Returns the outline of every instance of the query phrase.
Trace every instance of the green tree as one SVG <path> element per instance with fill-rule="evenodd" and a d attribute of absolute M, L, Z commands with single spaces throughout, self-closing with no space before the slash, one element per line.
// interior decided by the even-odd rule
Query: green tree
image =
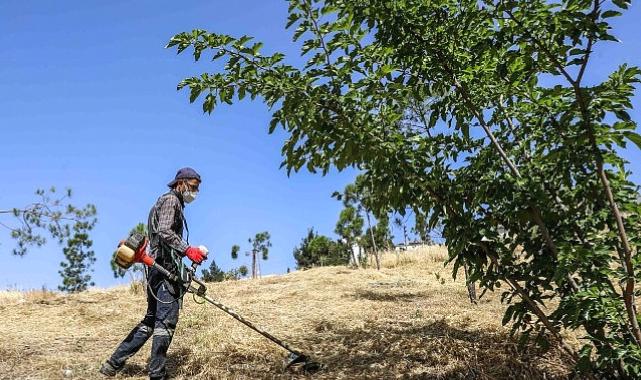
<path fill-rule="evenodd" d="M 268 259 L 269 248 L 271 247 L 270 235 L 269 232 L 265 231 L 256 234 L 254 238 L 247 239 L 252 246 L 251 250 L 252 264 L 252 278 L 256 278 L 260 276 L 259 263 L 260 259 L 257 255 L 260 253 L 263 261 Z"/>
<path fill-rule="evenodd" d="M 223 280 L 226 281 L 230 280 L 234 281 L 239 280 L 244 277 L 246 277 L 249 272 L 249 270 L 246 265 L 242 265 L 237 268 L 233 268 L 229 270 L 223 274 Z"/>
<path fill-rule="evenodd" d="M 221 282 L 225 280 L 225 273 L 215 262 L 213 258 L 208 268 L 209 269 L 202 269 L 202 280 L 209 282 Z"/>
<path fill-rule="evenodd" d="M 233 268 L 224 274 L 224 279 L 229 280 L 237 280 L 243 277 L 247 276 L 248 272 L 247 266 L 243 265 L 237 268 Z M 238 254 L 240 250 L 240 245 L 233 245 L 231 249 L 231 255 L 232 259 L 236 260 L 238 258 Z M 253 260 L 255 260 L 255 256 L 252 256 Z"/>
<path fill-rule="evenodd" d="M 96 221 L 95 218 L 81 222 L 76 222 L 73 226 L 73 235 L 67 241 L 67 245 L 62 249 L 66 260 L 60 263 L 61 269 L 59 272 L 62 278 L 62 283 L 57 289 L 68 292 L 78 292 L 86 290 L 88 286 L 93 286 L 94 284 L 91 280 L 90 269 L 96 259 L 94 251 L 91 249 L 93 242 L 89 237 L 89 233 L 95 225 Z M 88 210 L 90 214 L 94 212 L 92 209 Z"/>
<path fill-rule="evenodd" d="M 47 243 L 47 235 L 62 245 L 67 243 L 69 239 L 76 239 L 74 227 L 82 231 L 85 227 L 83 223 L 88 223 L 89 230 L 95 225 L 96 207 L 90 203 L 81 208 L 73 205 L 70 201 L 72 197 L 72 190 L 67 188 L 61 196 L 54 186 L 48 190 L 38 189 L 35 193 L 38 200 L 31 204 L 22 208 L 13 208 L 5 210 L 0 210 L 0 216 L 7 216 L 15 221 L 18 225 L 11 225 L 11 222 L 0 222 L 0 226 L 9 230 L 11 238 L 15 240 L 17 245 L 12 250 L 13 255 L 24 256 L 32 246 L 40 247 Z"/>
<path fill-rule="evenodd" d="M 430 226 L 428 223 L 429 219 L 427 215 L 423 212 L 419 212 L 415 213 L 415 223 L 412 229 L 412 231 L 420 240 L 423 244 L 427 244 L 429 245 L 433 244 L 433 240 L 430 234 L 431 230 L 437 226 Z"/>
<path fill-rule="evenodd" d="M 376 195 L 366 181 L 364 175 L 358 175 L 353 184 L 348 184 L 342 193 L 334 192 L 332 196 L 339 200 L 342 200 L 345 207 L 354 207 L 359 214 L 364 214 L 367 225 L 366 236 L 363 240 L 370 238 L 369 242 L 362 244 L 366 244 L 371 248 L 367 251 L 375 256 L 377 269 L 380 270 L 380 261 L 377 243 L 374 234 L 371 217 L 372 212 L 376 215 L 382 215 L 386 216 L 386 212 L 381 210 L 372 210 L 377 204 L 374 199 Z"/>
<path fill-rule="evenodd" d="M 375 243 L 375 245 L 372 244 L 372 240 L 367 238 L 362 239 L 363 248 L 368 252 L 373 254 L 377 248 L 380 249 L 390 250 L 394 246 L 393 241 L 393 236 L 389 224 L 389 217 L 385 214 L 377 220 L 377 224 L 367 229 L 364 236 L 372 236 Z"/>
<path fill-rule="evenodd" d="M 242 265 L 241 266 L 237 268 L 233 268 L 230 270 L 224 273 L 224 280 L 238 280 L 244 277 L 246 277 L 249 271 L 247 267 L 248 266 Z"/>
<path fill-rule="evenodd" d="M 262 260 L 268 260 L 269 249 L 271 246 L 270 235 L 268 231 L 264 231 L 256 234 L 253 238 L 249 238 L 248 241 L 251 246 L 251 250 L 247 255 L 251 256 L 252 262 L 252 278 L 256 278 L 260 276 L 260 272 L 259 267 L 261 258 L 257 256 L 261 253 Z M 240 250 L 240 246 L 234 245 L 231 251 L 231 255 L 232 259 L 237 259 Z"/>
<path fill-rule="evenodd" d="M 202 269 L 202 280 L 210 282 L 220 282 L 228 280 L 238 280 L 248 275 L 248 270 L 247 266 L 243 265 L 237 268 L 233 268 L 226 272 L 224 271 L 213 260 L 210 264 L 208 269 Z M 232 254 L 235 253 L 237 258 L 237 253 L 240 247 L 235 244 L 232 248 Z"/>
<path fill-rule="evenodd" d="M 321 259 L 317 256 L 318 252 L 315 252 L 310 249 L 310 243 L 319 235 L 311 228 L 307 231 L 307 235 L 303 238 L 298 246 L 294 248 L 293 253 L 294 258 L 297 264 L 297 269 L 301 269 L 310 268 L 314 266 L 319 265 Z"/>
<path fill-rule="evenodd" d="M 61 262 L 61 269 L 59 273 L 62 278 L 62 284 L 58 289 L 71 292 L 83 291 L 89 286 L 94 285 L 91 281 L 91 266 L 95 261 L 94 251 L 90 249 L 93 243 L 89 235 L 97 222 L 96 213 L 96 207 L 92 204 L 87 204 L 81 209 L 69 202 L 72 197 L 72 189 L 66 189 L 61 196 L 54 186 L 48 190 L 38 189 L 35 194 L 39 200 L 23 208 L 14 208 L 7 210 L 0 210 L 0 216 L 7 216 L 14 220 L 16 226 L 9 222 L 0 222 L 0 226 L 10 229 L 10 237 L 16 241 L 16 245 L 11 252 L 15 255 L 24 256 L 32 246 L 40 247 L 47 243 L 47 235 L 62 245 L 66 261 Z"/>
<path fill-rule="evenodd" d="M 232 259 L 237 259 L 238 257 L 238 253 L 240 249 L 240 246 L 238 245 L 233 245 L 231 251 L 231 255 Z"/>
<path fill-rule="evenodd" d="M 310 242 L 309 248 L 313 255 L 318 258 L 318 265 L 325 266 L 347 265 L 349 261 L 349 253 L 344 246 L 326 236 L 319 235 Z"/>
<path fill-rule="evenodd" d="M 361 243 L 362 232 L 364 221 L 355 208 L 351 206 L 346 206 L 341 212 L 335 228 L 335 232 L 342 240 L 346 249 L 350 252 L 353 264 L 359 268 L 361 265 L 361 258 L 357 257 L 353 249 L 355 245 Z"/>
<path fill-rule="evenodd" d="M 403 233 L 403 242 L 404 246 L 408 246 L 408 239 L 409 237 L 407 225 L 407 215 L 399 216 L 399 212 L 395 212 L 395 216 L 393 222 L 396 227 L 401 229 Z"/>
<path fill-rule="evenodd" d="M 577 365 L 578 371 L 591 371 L 602 377 L 641 377 L 641 337 L 636 306 L 640 260 L 637 252 L 641 239 L 641 209 L 638 186 L 632 182 L 617 149 L 631 142 L 641 147 L 641 139 L 628 112 L 641 69 L 623 64 L 602 81 L 592 79 L 586 84 L 590 60 L 596 48 L 615 39 L 609 22 L 629 7 L 630 1 L 462 0 L 370 0 L 290 0 L 288 27 L 294 27 L 294 40 L 303 39 L 301 52 L 310 59 L 300 68 L 284 63 L 284 54 L 261 55 L 262 43 L 250 43 L 251 38 L 197 31 L 175 35 L 168 44 L 181 52 L 192 46 L 195 61 L 211 51 L 213 60 L 225 60 L 224 70 L 183 80 L 178 88 L 189 88 L 191 103 L 203 95 L 202 110 L 210 113 L 218 103 L 259 96 L 273 111 L 269 132 L 281 125 L 288 135 L 283 147 L 284 167 L 290 172 L 305 167 L 312 172 L 355 167 L 361 169 L 379 207 L 403 213 L 407 208 L 427 216 L 427 227 L 442 226 L 455 276 L 460 266 L 466 265 L 470 280 L 491 291 L 503 286 L 503 300 L 509 304 L 503 320 L 525 339 L 558 344 Z M 577 353 L 564 339 L 563 329 L 586 331 L 582 349 Z"/>
<path fill-rule="evenodd" d="M 326 236 L 320 235 L 310 228 L 307 234 L 302 240 L 299 246 L 294 249 L 293 255 L 296 261 L 298 269 L 304 269 L 316 266 L 335 265 L 346 265 L 349 260 L 348 252 L 344 247 Z"/>

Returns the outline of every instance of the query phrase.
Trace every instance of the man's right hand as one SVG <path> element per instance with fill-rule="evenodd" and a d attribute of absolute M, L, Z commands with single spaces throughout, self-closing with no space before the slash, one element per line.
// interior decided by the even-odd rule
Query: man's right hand
<path fill-rule="evenodd" d="M 207 252 L 198 247 L 189 246 L 185 252 L 185 255 L 193 262 L 199 264 L 206 259 L 207 255 Z"/>

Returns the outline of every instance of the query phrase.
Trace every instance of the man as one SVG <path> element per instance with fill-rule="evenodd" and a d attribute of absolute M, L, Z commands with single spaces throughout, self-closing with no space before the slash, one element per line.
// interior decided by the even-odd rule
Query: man
<path fill-rule="evenodd" d="M 114 376 L 123 368 L 125 361 L 139 350 L 149 337 L 153 336 L 149 366 L 150 379 L 166 379 L 166 355 L 176 327 L 184 289 L 182 284 L 171 281 L 153 268 L 148 273 L 147 301 L 148 305 L 145 317 L 120 344 L 110 358 L 101 366 L 100 373 L 109 376 Z M 201 179 L 199 174 L 193 169 L 188 167 L 178 170 L 174 180 L 169 183 L 170 191 L 159 197 L 149 214 L 148 228 L 150 252 L 158 264 L 180 277 L 183 269 L 182 257 L 187 256 L 192 262 L 200 264 L 207 256 L 207 248 L 190 246 L 188 242 L 189 232 L 183 214 L 184 205 L 193 201 L 197 196 Z M 183 240 L 183 226 L 187 231 L 187 238 Z"/>

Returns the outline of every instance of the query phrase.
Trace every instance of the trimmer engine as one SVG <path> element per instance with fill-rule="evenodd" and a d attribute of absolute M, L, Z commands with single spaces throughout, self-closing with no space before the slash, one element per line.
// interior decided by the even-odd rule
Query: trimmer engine
<path fill-rule="evenodd" d="M 147 242 L 145 235 L 134 231 L 118 248 L 115 255 L 115 261 L 118 266 L 123 269 L 127 269 L 136 262 L 140 262 L 141 256 L 144 253 Z"/>

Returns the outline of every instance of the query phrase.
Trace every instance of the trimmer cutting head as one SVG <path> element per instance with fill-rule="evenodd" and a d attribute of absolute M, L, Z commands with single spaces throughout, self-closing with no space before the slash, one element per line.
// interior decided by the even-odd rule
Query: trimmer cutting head
<path fill-rule="evenodd" d="M 285 369 L 299 368 L 305 373 L 314 373 L 322 369 L 322 364 L 313 361 L 306 355 L 298 353 L 290 352 L 290 353 L 285 361 Z"/>

